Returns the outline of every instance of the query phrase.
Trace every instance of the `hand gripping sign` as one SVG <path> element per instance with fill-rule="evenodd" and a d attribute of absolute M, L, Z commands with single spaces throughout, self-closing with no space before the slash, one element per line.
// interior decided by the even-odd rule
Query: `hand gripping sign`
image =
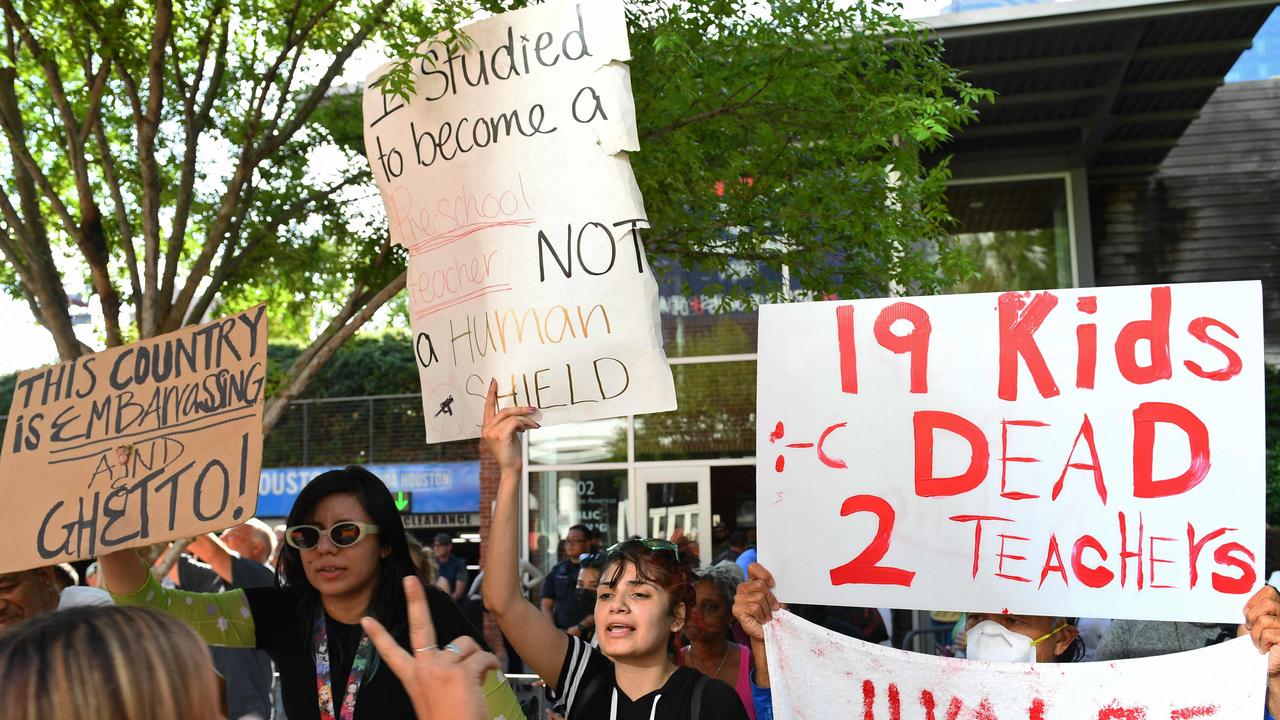
<path fill-rule="evenodd" d="M 1264 440 L 1261 293 L 1256 281 L 774 305 L 761 308 L 758 372 L 758 491 L 761 559 L 775 574 L 783 601 L 810 603 L 1096 617 L 1237 622 L 1243 602 L 1262 583 L 1264 516 Z M 794 528 L 822 527 L 821 538 Z"/>
<path fill-rule="evenodd" d="M 988 662 L 937 657 L 888 648 L 841 636 L 784 611 L 765 627 L 774 714 L 778 718 L 857 718 L 868 720 L 1249 720 L 1261 717 L 1265 698 L 1266 656 L 1258 653 L 1249 638 L 1240 638 L 1204 649 L 1150 658 L 1112 662 L 1043 664 Z"/>
<path fill-rule="evenodd" d="M 364 97 L 365 148 L 386 207 L 392 240 L 408 249 L 407 286 L 428 442 L 478 437 L 490 377 L 499 380 L 499 407 L 537 406 L 545 424 L 675 409 L 673 379 L 662 349 L 655 280 L 645 257 L 640 231 L 649 225 L 626 152 L 639 149 L 628 67 L 629 50 L 622 2 L 554 0 L 477 22 L 464 28 L 468 43 L 452 52 L 438 39 L 419 48 L 428 57 L 413 66 L 415 93 L 409 102 L 382 94 L 373 84 L 388 68 L 372 73 Z"/>
<path fill-rule="evenodd" d="M 267 335 L 266 306 L 260 305 L 239 314 L 18 375 L 0 454 L 0 526 L 5 528 L 5 541 L 0 544 L 0 573 L 96 556 L 100 553 L 195 535 L 240 523 L 254 515 L 260 474 Z"/>

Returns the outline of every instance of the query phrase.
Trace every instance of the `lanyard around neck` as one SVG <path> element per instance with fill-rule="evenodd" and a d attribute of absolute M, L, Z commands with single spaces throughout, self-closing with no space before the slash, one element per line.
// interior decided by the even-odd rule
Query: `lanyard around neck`
<path fill-rule="evenodd" d="M 325 616 L 322 612 L 317 615 L 313 629 L 318 703 L 321 720 L 339 720 L 334 714 L 333 691 L 329 658 Z M 372 648 L 369 638 L 362 632 L 346 685 L 346 691 L 340 711 L 340 720 L 352 720 L 357 694 L 372 656 Z"/>

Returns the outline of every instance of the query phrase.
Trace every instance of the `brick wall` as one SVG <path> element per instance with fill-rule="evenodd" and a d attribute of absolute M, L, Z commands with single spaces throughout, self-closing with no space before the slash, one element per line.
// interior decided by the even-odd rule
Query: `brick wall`
<path fill-rule="evenodd" d="M 486 565 L 493 506 L 497 492 L 499 480 L 499 466 L 490 453 L 482 450 L 480 454 L 480 505 L 479 509 L 480 519 L 480 564 L 483 569 Z M 500 631 L 493 615 L 485 611 L 483 633 L 490 646 L 505 661 L 505 653 Z"/>

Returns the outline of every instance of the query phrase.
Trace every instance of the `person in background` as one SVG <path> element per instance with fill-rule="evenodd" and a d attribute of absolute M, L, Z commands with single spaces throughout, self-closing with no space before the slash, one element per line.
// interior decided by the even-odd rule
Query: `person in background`
<path fill-rule="evenodd" d="M 60 591 L 54 567 L 48 566 L 43 568 L 0 574 L 0 633 L 5 631 L 28 619 L 44 614 L 75 607 L 111 605 L 111 599 L 105 591 L 84 586 L 72 586 Z"/>
<path fill-rule="evenodd" d="M 96 588 L 100 587 L 100 576 L 98 564 L 95 560 L 86 569 L 84 577 L 86 586 Z"/>
<path fill-rule="evenodd" d="M 520 562 L 521 584 L 526 599 L 530 599 L 530 594 L 538 590 L 544 580 L 545 575 L 537 567 L 522 558 Z M 483 612 L 483 581 L 485 573 L 482 568 L 477 574 L 468 591 L 467 600 L 468 608 L 473 608 L 478 612 Z M 506 673 L 515 674 L 523 673 L 523 662 L 507 637 L 502 635 L 507 661 Z"/>
<path fill-rule="evenodd" d="M 745 533 L 738 531 L 734 531 L 728 535 L 728 547 L 714 559 L 713 566 L 722 562 L 736 562 L 738 558 L 747 550 L 747 542 Z"/>
<path fill-rule="evenodd" d="M 64 590 L 69 587 L 73 587 L 79 585 L 79 575 L 73 566 L 69 563 L 64 562 L 52 566 L 59 592 Z"/>
<path fill-rule="evenodd" d="M 270 566 L 275 567 L 281 552 L 285 543 L 285 536 L 286 526 L 282 524 L 278 524 L 271 529 L 275 536 L 275 542 L 273 545 L 273 551 L 268 563 Z"/>
<path fill-rule="evenodd" d="M 712 541 L 711 545 L 714 557 L 718 557 L 727 548 L 727 542 L 730 532 L 725 523 L 719 520 L 713 521 L 711 537 Z"/>
<path fill-rule="evenodd" d="M 177 620 L 139 607 L 81 607 L 33 619 L 12 632 L 0 635 L 0 672 L 5 694 L 4 715 L 7 720 L 87 720 L 99 718 L 118 720 L 222 720 L 222 699 L 210 654 L 194 631 Z"/>
<path fill-rule="evenodd" d="M 456 603 L 463 603 L 469 584 L 469 576 L 465 561 L 460 557 L 453 555 L 453 539 L 450 534 L 442 532 L 435 536 L 433 544 L 434 554 L 437 566 L 437 575 L 436 584 L 453 598 Z"/>
<path fill-rule="evenodd" d="M 429 585 L 435 586 L 437 575 L 434 554 L 427 552 L 421 542 L 411 533 L 406 532 L 405 536 L 414 565 L 425 582 Z"/>
<path fill-rule="evenodd" d="M 742 571 L 744 577 L 749 578 L 749 566 L 757 561 L 757 549 L 754 540 L 755 529 L 750 529 L 747 533 L 747 548 L 734 559 L 736 563 Z"/>
<path fill-rule="evenodd" d="M 1103 633 L 1095 655 L 1096 661 L 1106 661 L 1147 657 L 1201 648 L 1218 643 L 1235 636 L 1235 626 L 1204 623 L 1130 620 L 1118 619 L 1112 621 Z"/>
<path fill-rule="evenodd" d="M 673 636 L 681 630 L 689 615 L 692 598 L 691 573 L 697 562 L 667 540 L 627 540 L 608 549 L 594 613 L 600 639 L 599 650 L 557 629 L 554 622 L 520 596 L 516 554 L 519 516 L 522 453 L 517 432 L 539 427 L 532 417 L 537 408 L 515 407 L 497 412 L 497 382 L 491 380 L 486 398 L 481 446 L 499 464 L 500 476 L 493 514 L 484 601 L 527 664 L 544 680 L 556 698 L 565 699 L 567 720 L 651 718 L 710 720 L 743 720 L 747 716 L 733 687 L 672 663 L 667 653 Z"/>
<path fill-rule="evenodd" d="M 739 568 L 732 561 L 697 570 L 694 577 L 696 597 L 693 612 L 683 632 L 691 643 L 679 649 L 676 656 L 676 664 L 694 668 L 708 676 L 722 681 L 735 688 L 749 717 L 755 719 L 755 709 L 750 688 L 750 650 L 732 641 L 730 629 L 734 619 L 730 612 L 733 605 L 737 587 L 743 580 Z"/>
<path fill-rule="evenodd" d="M 575 626 L 565 631 L 568 634 L 578 637 L 596 646 L 594 610 L 597 590 L 599 584 L 605 556 L 599 553 L 585 553 L 579 557 L 579 571 L 575 586 L 575 599 L 585 613 L 583 619 Z"/>
<path fill-rule="evenodd" d="M 557 629 L 566 630 L 574 627 L 584 619 L 586 611 L 577 601 L 575 593 L 580 566 L 580 559 L 588 545 L 589 529 L 584 525 L 579 524 L 569 527 L 564 539 L 565 559 L 555 565 L 547 575 L 543 585 L 540 604 L 543 615 L 552 621 Z"/>
<path fill-rule="evenodd" d="M 273 553 L 274 533 L 262 521 L 251 519 L 224 532 L 220 538 L 212 534 L 198 536 L 186 547 L 199 561 L 183 555 L 170 574 L 175 580 L 175 586 L 183 590 L 206 593 L 216 593 L 254 587 L 274 587 L 275 575 L 265 564 Z M 226 706 L 231 720 L 267 720 L 272 717 L 275 704 L 273 663 L 265 652 L 246 648 L 214 647 L 210 648 L 214 666 L 226 681 Z"/>

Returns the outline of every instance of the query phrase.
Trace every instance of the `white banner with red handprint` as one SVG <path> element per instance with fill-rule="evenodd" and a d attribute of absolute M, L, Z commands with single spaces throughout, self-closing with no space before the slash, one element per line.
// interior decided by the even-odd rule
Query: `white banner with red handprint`
<path fill-rule="evenodd" d="M 1199 650 L 1149 658 L 1108 662 L 1040 664 L 986 662 L 933 656 L 897 650 L 839 635 L 782 610 L 765 627 L 774 716 L 779 719 L 857 718 L 864 720 L 1253 720 L 1264 715 L 1267 655 L 1259 654 L 1247 636 Z"/>

